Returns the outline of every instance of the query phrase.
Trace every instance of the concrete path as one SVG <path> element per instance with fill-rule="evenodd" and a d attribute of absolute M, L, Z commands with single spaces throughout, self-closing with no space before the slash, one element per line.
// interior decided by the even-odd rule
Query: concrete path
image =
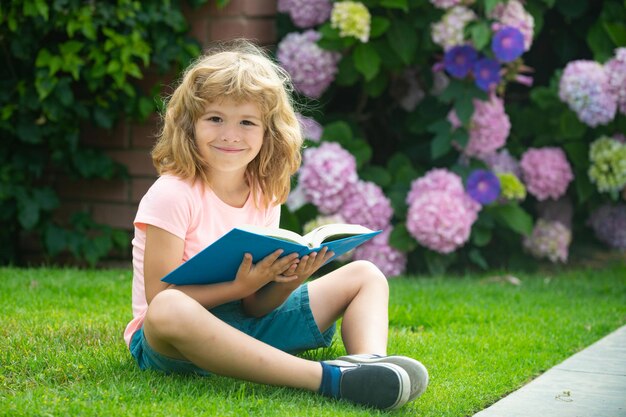
<path fill-rule="evenodd" d="M 474 415 L 474 417 L 626 417 L 626 326 L 624 326 L 589 347 L 567 359 L 560 364 L 552 368 L 528 384 L 499 401 L 490 407 Z"/>

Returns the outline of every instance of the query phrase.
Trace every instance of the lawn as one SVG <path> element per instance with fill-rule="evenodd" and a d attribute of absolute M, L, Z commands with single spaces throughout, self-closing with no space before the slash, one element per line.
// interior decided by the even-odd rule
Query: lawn
<path fill-rule="evenodd" d="M 122 331 L 130 316 L 130 293 L 131 271 L 125 270 L 22 269 L 0 268 L 0 415 L 201 416 L 243 415 L 262 416 L 365 416 L 385 414 L 326 399 L 311 393 L 290 389 L 269 387 L 218 377 L 167 376 L 136 370 L 123 343 Z M 529 381 L 544 371 L 626 323 L 626 266 L 623 261 L 610 263 L 597 270 L 582 269 L 515 274 L 522 284 L 515 285 L 493 273 L 458 277 L 413 277 L 391 280 L 390 331 L 390 352 L 416 357 L 429 368 L 432 382 L 423 397 L 390 415 L 463 417 L 473 414 Z M 338 339 L 333 347 L 307 354 L 315 359 L 325 359 L 344 353 Z"/>

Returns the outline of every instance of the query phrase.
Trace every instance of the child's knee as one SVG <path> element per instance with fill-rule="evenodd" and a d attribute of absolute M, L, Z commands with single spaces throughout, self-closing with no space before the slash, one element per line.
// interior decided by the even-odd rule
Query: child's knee
<path fill-rule="evenodd" d="M 381 290 L 388 291 L 388 283 L 387 279 L 380 269 L 376 265 L 369 261 L 363 260 L 357 260 L 350 264 L 354 269 L 354 276 L 358 277 L 362 286 L 375 286 Z"/>
<path fill-rule="evenodd" d="M 171 289 L 166 289 L 155 296 L 150 303 L 146 315 L 144 326 L 149 327 L 152 332 L 156 332 L 162 335 L 168 334 L 182 329 L 185 325 L 197 312 L 196 302 L 185 294 L 177 290 Z"/>

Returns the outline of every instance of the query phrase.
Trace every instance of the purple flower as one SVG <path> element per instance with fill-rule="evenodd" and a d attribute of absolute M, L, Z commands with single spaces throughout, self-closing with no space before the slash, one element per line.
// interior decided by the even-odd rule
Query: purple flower
<path fill-rule="evenodd" d="M 613 205 L 605 204 L 592 212 L 589 221 L 589 223 L 592 228 L 597 239 L 612 248 L 626 250 L 626 205 L 622 204 Z"/>
<path fill-rule="evenodd" d="M 348 192 L 358 180 L 356 168 L 356 161 L 353 155 L 336 143 L 332 142 L 323 142 L 319 147 L 306 149 L 303 153 L 303 162 L 299 172 L 299 180 L 307 200 L 315 205 L 321 213 L 326 214 L 335 213 L 344 203 Z"/>
<path fill-rule="evenodd" d="M 390 246 L 388 240 L 393 227 L 389 227 L 380 234 L 375 237 L 370 241 L 355 249 L 353 257 L 354 260 L 366 260 L 375 264 L 383 273 L 388 278 L 397 276 L 402 274 L 406 271 L 407 258 L 406 254 Z"/>
<path fill-rule="evenodd" d="M 295 25 L 301 28 L 309 28 L 325 22 L 330 16 L 332 8 L 332 3 L 328 0 L 278 0 L 277 8 L 279 12 L 288 13 Z"/>
<path fill-rule="evenodd" d="M 390 200 L 384 194 L 381 188 L 373 182 L 358 181 L 356 184 L 351 184 L 347 186 L 347 195 L 343 203 L 339 208 L 338 212 L 343 218 L 352 223 L 360 224 L 374 230 L 384 230 L 389 226 L 393 213 Z"/>
<path fill-rule="evenodd" d="M 524 38 L 520 30 L 513 27 L 507 26 L 497 31 L 494 37 L 493 36 L 491 47 L 497 59 L 502 62 L 511 62 L 523 54 L 524 50 Z"/>
<path fill-rule="evenodd" d="M 291 32 L 283 38 L 277 47 L 277 57 L 280 63 L 290 75 L 295 89 L 310 98 L 319 98 L 334 80 L 338 70 L 337 64 L 341 57 L 339 53 L 323 50 L 315 43 L 322 37 L 319 33 L 311 29 L 302 33 Z"/>
<path fill-rule="evenodd" d="M 460 46 L 455 46 L 445 52 L 444 59 L 444 68 L 449 74 L 457 78 L 463 78 L 467 75 L 474 65 L 477 59 L 477 53 L 475 49 L 468 45 L 464 45 Z"/>
<path fill-rule="evenodd" d="M 467 192 L 474 200 L 483 205 L 488 204 L 496 200 L 500 194 L 501 189 L 499 179 L 493 172 L 486 170 L 479 169 L 471 172 L 467 180 L 466 186 Z"/>
<path fill-rule="evenodd" d="M 487 58 L 483 58 L 475 62 L 473 70 L 475 78 L 475 84 L 484 91 L 488 91 L 499 84 L 501 80 L 500 71 L 500 64 L 495 60 Z"/>

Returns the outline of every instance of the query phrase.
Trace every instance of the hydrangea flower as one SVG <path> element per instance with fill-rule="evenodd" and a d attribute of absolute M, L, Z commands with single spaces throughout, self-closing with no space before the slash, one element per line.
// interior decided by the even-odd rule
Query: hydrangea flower
<path fill-rule="evenodd" d="M 444 57 L 444 67 L 447 72 L 454 77 L 459 78 L 464 78 L 472 69 L 478 58 L 478 53 L 471 45 L 459 45 L 451 48 L 446 51 Z"/>
<path fill-rule="evenodd" d="M 542 148 L 529 148 L 522 156 L 520 163 L 524 182 L 526 183 L 528 191 L 540 201 L 542 201 L 548 198 L 557 199 L 564 195 L 570 182 L 573 180 L 574 176 L 570 165 L 562 149 L 554 147 L 546 147 Z"/>
<path fill-rule="evenodd" d="M 311 118 L 304 116 L 299 113 L 295 113 L 300 125 L 303 132 L 303 137 L 310 140 L 315 142 L 319 142 L 323 132 L 323 127 L 315 120 Z"/>
<path fill-rule="evenodd" d="M 304 224 L 303 229 L 303 234 L 306 234 L 312 231 L 316 228 L 322 226 L 330 224 L 341 223 L 345 223 L 344 218 L 338 214 L 332 215 L 320 215 Z"/>
<path fill-rule="evenodd" d="M 407 258 L 406 254 L 390 246 L 388 241 L 392 228 L 390 227 L 369 241 L 355 249 L 353 256 L 353 260 L 366 260 L 375 264 L 383 273 L 388 278 L 401 275 L 406 271 Z"/>
<path fill-rule="evenodd" d="M 608 90 L 615 98 L 620 112 L 626 115 L 626 48 L 622 47 L 615 50 L 615 56 L 604 65 L 604 69 L 608 80 Z"/>
<path fill-rule="evenodd" d="M 622 250 L 626 250 L 626 205 L 622 204 L 612 205 L 608 204 L 600 207 L 592 212 L 589 221 L 592 228 L 597 239 L 612 248 Z"/>
<path fill-rule="evenodd" d="M 509 118 L 504 109 L 504 105 L 503 100 L 492 94 L 487 102 L 477 99 L 473 99 L 474 111 L 470 120 L 469 135 L 469 139 L 464 151 L 466 155 L 481 158 L 493 153 L 498 149 L 505 145 L 511 126 Z M 460 126 L 460 122 L 454 110 L 449 115 L 449 119 L 453 127 Z"/>
<path fill-rule="evenodd" d="M 516 177 L 521 178 L 521 172 L 518 161 L 511 155 L 507 149 L 503 149 L 497 152 L 493 152 L 486 155 L 482 155 L 481 158 L 489 168 L 491 170 L 496 173 L 513 173 Z"/>
<path fill-rule="evenodd" d="M 426 173 L 424 177 L 414 180 L 411 186 L 411 191 L 407 197 L 408 209 L 406 225 L 409 232 L 420 244 L 434 251 L 441 253 L 449 253 L 464 245 L 470 235 L 472 226 L 476 219 L 481 206 L 466 194 L 459 176 L 444 169 L 435 169 Z"/>
<path fill-rule="evenodd" d="M 490 171 L 481 169 L 478 169 L 471 172 L 466 181 L 466 189 L 471 198 L 483 205 L 489 204 L 495 201 L 499 197 L 501 189 L 500 183 L 498 177 Z"/>
<path fill-rule="evenodd" d="M 522 33 L 515 27 L 506 26 L 498 30 L 492 39 L 491 48 L 498 60 L 502 62 L 509 62 L 513 61 L 522 55 L 524 51 L 524 39 Z"/>
<path fill-rule="evenodd" d="M 407 204 L 410 205 L 422 194 L 428 191 L 439 191 L 454 194 L 464 194 L 465 190 L 461 179 L 458 175 L 451 172 L 446 169 L 436 168 L 427 172 L 424 176 L 413 181 L 409 192 L 406 199 Z"/>
<path fill-rule="evenodd" d="M 315 43 L 322 37 L 319 33 L 310 29 L 303 33 L 290 33 L 283 38 L 277 47 L 277 59 L 290 75 L 296 90 L 311 98 L 319 98 L 334 80 L 337 72 L 337 64 L 341 57 L 339 53 L 323 50 Z"/>
<path fill-rule="evenodd" d="M 431 4 L 440 9 L 448 9 L 455 6 L 459 5 L 461 2 L 461 0 L 430 0 Z"/>
<path fill-rule="evenodd" d="M 360 181 L 350 187 L 349 194 L 339 209 L 338 213 L 345 219 L 349 220 L 352 223 L 360 224 L 374 230 L 383 230 L 389 226 L 393 213 L 390 200 L 384 194 L 381 188 L 373 182 L 368 182 Z"/>
<path fill-rule="evenodd" d="M 552 263 L 560 262 L 567 262 L 569 246 L 572 238 L 571 231 L 561 223 L 556 221 L 550 221 L 543 219 L 538 219 L 530 236 L 523 238 L 523 246 L 530 254 L 538 258 L 548 258 Z"/>
<path fill-rule="evenodd" d="M 531 14 L 526 11 L 520 1 L 516 0 L 510 0 L 505 3 L 498 3 L 492 11 L 490 16 L 498 21 L 492 27 L 493 31 L 498 31 L 501 27 L 506 26 L 517 28 L 523 36 L 524 40 L 524 50 L 528 51 L 532 44 L 534 32 L 534 19 Z"/>
<path fill-rule="evenodd" d="M 298 183 L 295 188 L 291 189 L 287 199 L 286 204 L 288 208 L 291 212 L 294 212 L 303 206 L 308 202 L 301 183 Z"/>
<path fill-rule="evenodd" d="M 615 116 L 617 105 L 616 97 L 610 92 L 608 78 L 602 66 L 594 61 L 579 60 L 569 62 L 565 68 L 559 84 L 559 98 L 575 112 L 581 121 L 591 127 L 609 123 Z"/>
<path fill-rule="evenodd" d="M 334 4 L 331 14 L 331 27 L 339 29 L 340 37 L 345 37 L 352 36 L 364 43 L 369 40 L 371 21 L 371 16 L 369 11 L 363 3 L 354 1 L 341 1 Z"/>
<path fill-rule="evenodd" d="M 502 173 L 498 173 L 496 174 L 500 182 L 501 190 L 501 197 L 507 200 L 523 201 L 526 197 L 526 188 L 516 175 L 507 171 Z"/>
<path fill-rule="evenodd" d="M 464 6 L 455 6 L 447 11 L 440 22 L 435 23 L 431 27 L 431 36 L 434 43 L 440 46 L 445 50 L 457 45 L 464 44 L 464 30 L 467 24 L 472 21 L 477 19 L 476 13 Z"/>
<path fill-rule="evenodd" d="M 626 184 L 626 144 L 620 142 L 612 138 L 603 135 L 591 144 L 589 153 L 590 163 L 588 174 L 591 180 L 600 192 L 620 191 Z"/>
<path fill-rule="evenodd" d="M 331 14 L 332 6 L 330 0 L 278 0 L 277 7 L 278 11 L 282 13 L 288 13 L 291 19 L 296 26 L 302 28 L 309 28 L 318 25 L 327 21 Z"/>
<path fill-rule="evenodd" d="M 474 63 L 473 72 L 475 79 L 475 84 L 484 91 L 490 91 L 496 87 L 501 81 L 500 68 L 500 64 L 495 60 L 488 58 L 483 58 L 478 60 Z"/>
<path fill-rule="evenodd" d="M 302 186 L 307 200 L 315 205 L 321 213 L 326 214 L 336 213 L 339 208 L 343 205 L 347 194 L 351 187 L 357 183 L 358 177 L 356 170 L 356 161 L 353 155 L 336 143 L 332 142 L 324 142 L 317 148 L 308 148 L 303 153 L 303 163 L 299 172 L 299 182 Z"/>

